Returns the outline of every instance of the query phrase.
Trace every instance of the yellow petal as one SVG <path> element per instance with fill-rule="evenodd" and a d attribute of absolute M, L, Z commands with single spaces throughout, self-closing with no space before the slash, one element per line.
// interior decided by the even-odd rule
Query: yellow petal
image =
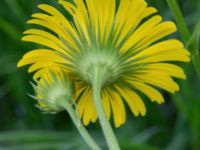
<path fill-rule="evenodd" d="M 115 126 L 117 128 L 124 124 L 126 119 L 126 117 L 124 105 L 120 96 L 116 92 L 112 91 L 110 93 L 112 98 L 111 101 L 111 103 L 113 114 Z"/>
<path fill-rule="evenodd" d="M 182 68 L 181 68 L 176 65 L 171 64 L 167 63 L 157 63 L 153 64 L 150 64 L 145 66 L 144 69 L 147 71 L 153 71 L 157 72 L 158 71 L 163 71 L 163 73 L 165 73 L 171 76 L 183 79 L 186 79 L 186 76 Z"/>
<path fill-rule="evenodd" d="M 162 72 L 149 72 L 149 73 L 134 75 L 134 76 L 133 80 L 149 84 L 155 86 L 156 86 L 165 90 L 169 92 L 174 93 L 179 90 L 179 87 L 177 83 L 173 81 L 173 79 L 164 73 Z"/>
<path fill-rule="evenodd" d="M 123 89 L 117 87 L 117 89 L 124 99 L 130 108 L 132 112 L 135 116 L 138 116 L 140 113 L 139 107 L 135 100 L 135 99 L 132 98 L 127 92 L 127 90 Z"/>
<path fill-rule="evenodd" d="M 31 51 L 24 55 L 24 57 L 18 62 L 17 67 L 22 67 L 22 66 L 30 64 L 39 62 L 43 62 L 47 61 L 48 62 L 53 62 L 51 63 L 55 62 L 65 64 L 69 63 L 68 62 L 67 60 L 63 58 L 53 51 L 49 50 L 41 49 L 37 49 L 39 50 L 35 50 Z"/>
<path fill-rule="evenodd" d="M 72 15 L 73 15 L 75 10 L 76 10 L 75 6 L 69 2 L 64 0 L 59 0 L 58 3 L 62 5 L 63 5 L 64 8 Z"/>
<path fill-rule="evenodd" d="M 84 112 L 83 119 L 84 126 L 85 125 L 87 125 L 91 122 L 89 121 L 95 122 L 97 119 L 97 114 L 95 106 L 93 102 L 92 93 L 90 89 L 89 94 L 87 98 L 88 99 L 86 103 L 86 108 Z"/>
<path fill-rule="evenodd" d="M 61 37 L 65 37 L 65 36 L 62 31 L 57 27 L 59 26 L 54 25 L 56 24 L 46 20 L 50 19 L 50 17 L 44 14 L 38 13 L 36 14 L 32 14 L 36 16 L 33 16 L 40 19 L 32 19 L 27 21 L 28 24 L 32 24 L 41 26 L 46 28 L 61 36 Z M 48 17 L 43 17 L 43 15 L 47 16 Z M 39 16 L 41 17 L 38 17 Z"/>
<path fill-rule="evenodd" d="M 145 16 L 143 17 L 148 17 L 148 16 L 153 14 L 157 12 L 157 9 L 153 7 L 150 7 L 146 8 L 146 9 L 143 15 Z"/>
<path fill-rule="evenodd" d="M 32 50 L 26 53 L 23 57 L 23 58 L 28 59 L 29 58 L 41 56 L 41 55 L 46 56 L 52 56 L 53 58 L 53 56 L 57 57 L 62 58 L 59 54 L 58 52 L 48 49 L 34 49 L 36 50 Z"/>
<path fill-rule="evenodd" d="M 55 8 L 50 5 L 45 4 L 41 4 L 37 6 L 39 7 L 39 8 L 44 11 L 52 15 L 57 18 L 58 21 L 63 24 L 68 31 L 73 35 L 74 34 L 76 34 L 76 32 L 73 28 L 69 22 L 64 16 L 65 15 L 63 15 Z"/>
<path fill-rule="evenodd" d="M 88 27 L 89 23 L 89 22 L 87 10 L 83 0 L 74 0 L 73 2 L 75 3 L 76 7 L 77 8 L 73 11 L 75 11 L 73 15 L 73 19 L 76 27 L 79 32 L 80 36 L 81 34 L 82 39 L 86 39 L 87 41 L 87 43 L 90 47 L 91 43 L 89 35 L 89 30 L 88 32 L 89 26 Z"/>
<path fill-rule="evenodd" d="M 144 23 L 136 29 L 136 30 L 127 41 L 126 40 L 122 48 L 121 47 L 121 51 L 127 50 L 134 46 L 135 45 L 146 36 L 147 33 L 152 30 L 152 28 L 162 21 L 162 18 L 160 16 L 156 15 L 149 19 Z"/>
<path fill-rule="evenodd" d="M 95 0 L 97 1 L 91 0 L 86 0 L 86 4 L 88 9 L 88 14 L 90 22 L 90 32 L 91 32 L 98 42 L 102 44 L 103 42 L 107 41 L 109 35 L 114 21 L 115 13 L 116 1 L 114 0 L 108 0 L 110 1 L 102 0 Z M 78 5 L 80 0 L 76 0 Z M 78 22 L 80 20 L 79 18 Z M 81 14 L 83 14 L 82 12 Z"/>
<path fill-rule="evenodd" d="M 131 110 L 134 115 L 137 116 L 140 114 L 143 116 L 146 114 L 146 109 L 144 104 L 142 100 L 138 94 L 132 90 L 124 88 L 123 89 L 119 87 L 117 87 L 117 89 L 127 103 Z"/>
<path fill-rule="evenodd" d="M 130 82 L 133 86 L 134 87 L 141 91 L 142 92 L 147 96 L 148 96 L 149 99 L 153 102 L 155 101 L 159 103 L 159 104 L 164 103 L 164 99 L 162 95 L 157 90 L 150 86 L 146 84 L 139 82 L 134 81 L 130 81 Z"/>
<path fill-rule="evenodd" d="M 77 48 L 73 40 L 72 39 L 72 35 L 73 37 L 76 41 L 76 42 L 80 43 L 80 41 L 76 33 L 72 33 L 68 30 L 67 26 L 63 25 L 63 23 L 61 19 L 56 17 L 45 15 L 47 14 L 40 13 L 36 13 L 32 15 L 33 18 L 37 18 L 36 19 L 32 19 L 27 22 L 29 24 L 34 24 L 45 27 L 46 28 L 57 34 L 58 36 L 63 38 L 65 41 L 65 42 L 69 43 L 71 47 Z"/>
<path fill-rule="evenodd" d="M 136 27 L 141 21 L 144 17 L 144 15 L 143 15 L 147 7 L 147 5 L 145 1 L 143 0 L 136 0 L 132 1 L 126 0 L 122 0 L 124 1 L 120 1 L 119 7 L 116 16 L 116 27 L 117 33 L 121 32 L 121 35 L 117 35 L 120 36 L 118 42 L 122 41 L 126 35 L 130 32 L 132 32 L 131 30 L 135 29 Z"/>
<path fill-rule="evenodd" d="M 145 48 L 150 45 L 154 42 L 155 42 L 160 39 L 175 32 L 177 30 L 176 26 L 173 22 L 169 21 L 165 21 L 167 22 L 163 22 L 159 24 L 153 28 L 152 27 L 151 31 L 147 32 L 145 37 L 135 46 L 135 49 L 141 49 Z"/>
<path fill-rule="evenodd" d="M 108 93 L 107 95 L 105 90 L 102 95 L 102 101 L 104 109 L 105 112 L 108 119 L 109 121 L 110 119 L 111 115 L 111 111 L 110 100 L 110 96 L 109 98 Z"/>
<path fill-rule="evenodd" d="M 37 35 L 43 37 L 44 37 L 50 40 L 55 43 L 60 47 L 63 49 L 67 50 L 66 47 L 62 41 L 52 34 L 51 34 L 48 32 L 38 29 L 28 29 L 30 30 L 26 30 L 23 34 Z"/>
<path fill-rule="evenodd" d="M 66 51 L 62 48 L 58 46 L 55 42 L 48 39 L 47 38 L 35 35 L 27 35 L 23 37 L 22 40 L 24 41 L 31 42 L 35 43 L 40 44 L 47 47 L 60 52 L 66 54 Z"/>
<path fill-rule="evenodd" d="M 138 59 L 140 60 L 135 61 L 134 64 L 147 63 L 163 62 L 168 61 L 177 61 L 188 62 L 190 61 L 190 57 L 186 54 L 188 54 L 188 51 L 186 50 L 181 49 L 183 50 L 171 50 L 155 54 L 151 53 L 153 54 L 149 56 L 147 56 L 144 58 L 142 57 Z"/>
<path fill-rule="evenodd" d="M 162 42 L 157 43 L 145 49 L 135 56 L 139 57 L 137 56 L 148 55 L 152 55 L 150 54 L 154 53 L 152 54 L 165 51 L 170 50 L 183 49 L 184 46 L 180 41 L 173 39 L 169 40 L 166 40 Z"/>
<path fill-rule="evenodd" d="M 173 40 L 168 40 L 155 44 L 150 47 L 145 49 L 134 56 L 131 59 L 135 60 L 134 64 L 135 63 L 142 63 L 151 62 L 168 61 L 184 61 L 188 62 L 190 59 L 189 57 L 190 53 L 186 50 L 183 49 L 183 45 L 180 41 L 172 39 Z"/>
<path fill-rule="evenodd" d="M 80 116 L 80 118 L 84 117 L 84 112 L 87 107 L 87 104 L 86 106 L 88 99 L 89 94 L 90 96 L 89 89 L 86 89 L 80 98 L 78 102 L 77 109 L 78 112 Z"/>
<path fill-rule="evenodd" d="M 59 67 L 63 69 L 66 69 L 67 70 L 66 66 L 54 63 L 50 61 L 47 61 L 43 62 L 38 62 L 34 64 L 29 67 L 28 72 L 31 73 L 43 68 L 54 68 L 55 66 Z"/>
<path fill-rule="evenodd" d="M 49 72 L 49 68 L 43 68 L 39 70 L 34 74 L 33 78 L 34 80 L 38 80 L 41 76 L 48 73 Z"/>
<path fill-rule="evenodd" d="M 127 91 L 132 98 L 134 100 L 135 100 L 139 108 L 141 114 L 143 117 L 146 113 L 146 108 L 143 101 L 140 97 L 135 91 L 131 90 Z"/>

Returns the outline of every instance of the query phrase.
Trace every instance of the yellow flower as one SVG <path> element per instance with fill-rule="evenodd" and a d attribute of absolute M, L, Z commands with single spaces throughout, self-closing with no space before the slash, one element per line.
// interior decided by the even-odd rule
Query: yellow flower
<path fill-rule="evenodd" d="M 66 108 L 60 106 L 60 101 L 63 101 L 63 97 L 66 102 L 67 103 L 71 103 L 74 97 L 74 87 L 72 82 L 66 74 L 61 70 L 51 70 L 51 71 L 44 73 L 41 77 L 39 81 L 35 80 L 36 84 L 32 83 L 33 87 L 35 91 L 35 95 L 31 97 L 38 101 L 38 103 L 37 107 L 41 109 L 43 111 L 49 113 L 57 113 L 64 110 Z"/>
<path fill-rule="evenodd" d="M 65 16 L 55 8 L 49 5 L 43 4 L 38 6 L 43 12 L 33 14 L 32 19 L 28 21 L 28 24 L 35 24 L 47 28 L 48 30 L 34 28 L 24 32 L 24 36 L 22 40 L 39 44 L 44 46 L 45 48 L 30 51 L 18 62 L 18 67 L 30 64 L 29 72 L 35 72 L 34 79 L 38 78 L 50 69 L 63 68 L 69 76 L 75 80 L 76 86 L 79 113 L 85 125 L 97 121 L 97 115 L 92 96 L 92 88 L 98 74 L 98 78 L 101 88 L 101 96 L 106 115 L 110 119 L 112 112 L 116 128 L 125 123 L 126 117 L 124 103 L 127 103 L 134 115 L 137 116 L 146 114 L 146 109 L 143 101 L 138 93 L 138 91 L 147 96 L 152 102 L 156 102 L 160 104 L 164 102 L 163 96 L 156 88 L 160 88 L 169 92 L 173 93 L 179 90 L 179 87 L 173 78 L 186 79 L 185 75 L 182 69 L 172 62 L 190 62 L 189 53 L 180 41 L 174 39 L 159 41 L 164 37 L 168 36 L 176 31 L 176 25 L 170 21 L 162 21 L 162 17 L 156 14 L 157 10 L 153 7 L 149 7 L 144 0 L 121 0 L 118 6 L 115 0 L 74 0 L 73 3 L 63 0 L 59 0 L 59 4 L 63 6 L 72 17 L 71 20 L 65 18 Z"/>

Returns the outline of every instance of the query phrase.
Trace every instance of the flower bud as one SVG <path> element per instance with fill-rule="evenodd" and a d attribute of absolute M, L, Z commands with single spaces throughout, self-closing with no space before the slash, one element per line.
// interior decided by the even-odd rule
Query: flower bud
<path fill-rule="evenodd" d="M 42 75 L 40 79 L 38 81 L 34 81 L 36 82 L 36 86 L 35 84 L 32 84 L 34 88 L 35 92 L 35 96 L 30 96 L 32 97 L 38 101 L 37 107 L 44 111 L 44 112 L 51 113 L 57 113 L 64 110 L 64 106 L 62 106 L 63 102 L 70 103 L 70 102 L 73 98 L 74 89 L 73 84 L 70 80 L 68 76 L 62 71 L 61 70 L 57 71 L 58 70 L 54 71 L 50 71 Z"/>

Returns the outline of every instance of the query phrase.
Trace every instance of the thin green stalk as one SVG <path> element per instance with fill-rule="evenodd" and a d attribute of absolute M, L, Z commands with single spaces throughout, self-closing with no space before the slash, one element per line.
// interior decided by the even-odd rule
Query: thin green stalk
<path fill-rule="evenodd" d="M 120 150 L 120 148 L 115 135 L 109 121 L 106 116 L 103 106 L 101 98 L 101 81 L 100 72 L 96 71 L 93 83 L 93 96 L 94 102 L 98 115 L 101 126 L 102 129 L 107 142 L 108 146 L 110 150 Z"/>
<path fill-rule="evenodd" d="M 200 20 L 198 20 L 197 24 L 195 26 L 193 33 L 190 38 L 191 39 L 187 42 L 186 46 L 187 48 L 191 48 L 192 50 L 192 52 L 190 53 L 197 55 L 199 55 L 199 51 L 198 47 L 199 49 L 199 44 L 200 30 Z"/>
<path fill-rule="evenodd" d="M 66 103 L 65 97 L 64 100 L 62 96 L 61 99 L 59 101 L 59 106 L 64 108 L 69 114 L 74 124 L 82 137 L 88 145 L 92 150 L 101 150 L 101 148 L 99 148 L 99 147 L 92 138 L 89 134 L 85 128 L 82 124 L 78 115 L 71 105 L 70 103 Z"/>
<path fill-rule="evenodd" d="M 184 20 L 183 16 L 177 3 L 176 0 L 167 0 L 169 6 L 171 11 L 172 12 L 176 22 L 178 26 L 180 32 L 182 36 L 184 42 L 187 43 L 190 38 L 190 33 Z"/>
<path fill-rule="evenodd" d="M 199 45 L 200 29 L 200 20 L 199 20 L 196 25 L 193 33 L 190 39 L 187 44 L 187 48 L 190 49 L 191 49 L 192 59 L 193 64 L 196 71 L 199 77 L 200 77 L 200 60 L 199 49 Z"/>
<path fill-rule="evenodd" d="M 177 23 L 178 26 L 183 39 L 186 44 L 187 48 L 189 49 L 191 53 L 191 57 L 193 65 L 198 76 L 200 77 L 200 63 L 199 46 L 198 44 L 199 40 L 199 22 L 198 22 L 194 32 L 192 36 L 191 36 L 188 28 L 184 20 L 183 16 L 177 3 L 176 0 L 167 0 L 169 6 Z"/>

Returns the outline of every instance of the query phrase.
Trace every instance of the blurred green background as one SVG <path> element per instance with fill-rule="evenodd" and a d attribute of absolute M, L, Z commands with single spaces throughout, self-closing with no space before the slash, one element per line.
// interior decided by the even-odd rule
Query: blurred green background
<path fill-rule="evenodd" d="M 56 0 L 1 0 L 0 3 L 0 150 L 76 150 L 87 150 L 89 149 L 79 136 L 72 124 L 68 116 L 65 112 L 55 115 L 44 114 L 34 106 L 36 102 L 28 97 L 27 93 L 34 93 L 29 83 L 31 76 L 26 72 L 27 68 L 17 69 L 16 64 L 23 54 L 37 46 L 21 42 L 20 39 L 24 30 L 29 27 L 24 23 L 29 19 L 31 14 L 38 11 L 37 4 L 42 3 L 49 3 L 64 11 L 58 4 Z M 182 89 L 174 95 L 163 92 L 166 102 L 164 105 L 160 106 L 145 99 L 145 103 L 147 107 L 147 116 L 136 118 L 127 110 L 127 122 L 123 127 L 116 129 L 116 133 L 123 150 L 159 150 L 163 149 L 170 150 L 200 150 L 200 79 L 196 73 L 192 63 L 183 66 L 187 76 L 187 81 L 178 81 Z M 187 25 L 192 35 L 195 27 L 200 28 L 196 25 L 200 18 L 200 0 L 179 0 L 178 3 L 184 16 Z M 148 0 L 149 4 L 157 8 L 165 20 L 173 20 L 173 17 L 165 0 Z M 105 142 L 101 133 L 99 123 L 91 124 L 88 128 L 100 145 L 105 146 Z M 174 36 L 182 40 L 181 35 L 177 32 Z"/>

